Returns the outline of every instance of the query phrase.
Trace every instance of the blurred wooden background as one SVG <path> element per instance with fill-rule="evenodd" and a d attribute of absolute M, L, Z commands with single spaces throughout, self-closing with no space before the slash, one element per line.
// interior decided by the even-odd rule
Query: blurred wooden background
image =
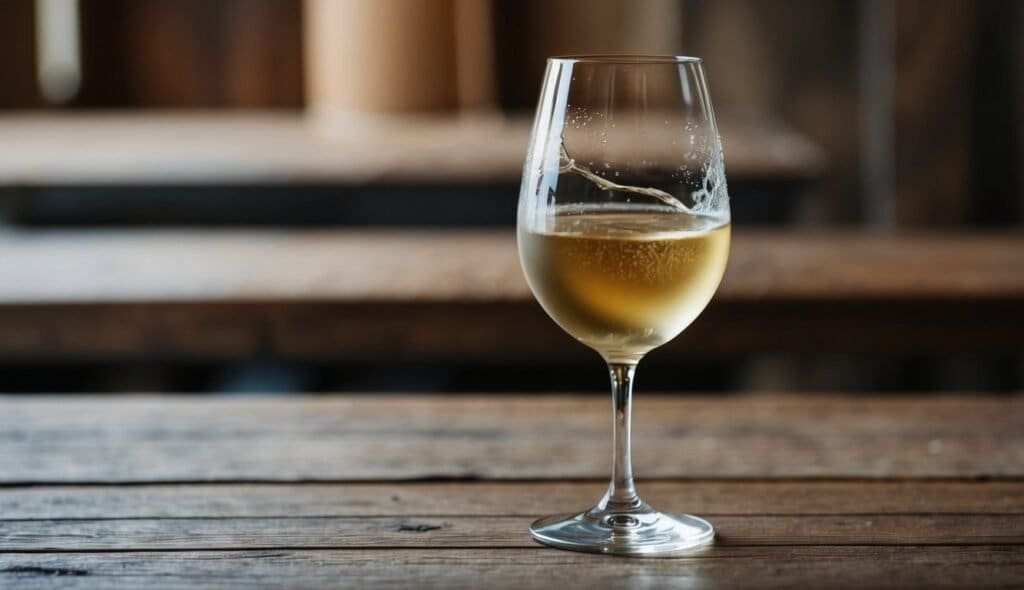
<path fill-rule="evenodd" d="M 826 174 L 802 198 L 785 221 L 812 223 L 862 222 L 876 226 L 947 226 L 962 223 L 1019 224 L 1024 206 L 1021 177 L 1022 73 L 1024 8 L 1015 0 L 829 0 L 794 0 L 783 5 L 753 0 L 647 0 L 639 6 L 624 2 L 494 0 L 470 3 L 492 19 L 491 47 L 495 101 L 506 113 L 532 110 L 546 54 L 639 51 L 704 55 L 722 120 L 746 122 L 779 119 L 824 149 L 830 163 Z M 64 108 L 299 109 L 305 105 L 302 30 L 314 4 L 288 0 L 81 0 L 82 88 Z M 48 108 L 38 89 L 33 51 L 36 42 L 33 0 L 8 0 L 0 5 L 0 109 Z M 456 6 L 466 0 L 438 0 Z"/>
<path fill-rule="evenodd" d="M 69 285 L 53 280 L 20 283 L 30 258 L 42 269 L 59 266 L 73 243 L 84 260 L 104 261 L 103 243 L 139 250 L 138 269 L 168 253 L 144 249 L 153 239 L 186 240 L 186 249 L 234 239 L 257 261 L 263 238 L 239 227 L 332 227 L 345 244 L 353 228 L 380 226 L 432 231 L 439 244 L 458 239 L 451 229 L 497 227 L 489 238 L 507 247 L 529 121 L 546 55 L 591 52 L 683 53 L 704 56 L 724 137 L 734 213 L 739 229 L 756 224 L 774 231 L 768 238 L 739 238 L 737 260 L 785 271 L 805 258 L 773 259 L 771 253 L 816 242 L 823 250 L 815 265 L 845 270 L 826 294 L 790 302 L 787 315 L 724 287 L 724 302 L 699 329 L 709 339 L 728 327 L 712 355 L 691 355 L 700 347 L 688 342 L 652 361 L 644 379 L 654 387 L 702 388 L 1020 388 L 1024 382 L 1019 284 L 1005 279 L 1024 275 L 1020 260 L 999 250 L 1019 247 L 1024 214 L 1024 4 L 1016 0 L 793 0 L 783 3 L 752 0 L 526 0 L 436 0 L 403 12 L 401 0 L 217 0 L 79 0 L 81 84 L 66 102 L 49 103 L 40 89 L 37 6 L 50 0 L 0 1 L 0 225 L 10 253 L 0 294 L 0 371 L 9 387 L 235 389 L 407 388 L 438 389 L 498 388 L 516 373 L 515 388 L 602 388 L 598 364 L 570 354 L 526 372 L 509 351 L 526 351 L 535 334 L 525 327 L 508 347 L 496 340 L 469 364 L 453 353 L 441 363 L 408 353 L 399 367 L 378 341 L 375 358 L 356 357 L 359 339 L 338 328 L 318 340 L 313 329 L 353 301 L 289 302 L 310 320 L 295 334 L 274 333 L 263 320 L 291 309 L 277 301 L 202 293 L 197 302 L 166 304 L 150 284 L 105 292 L 103 300 L 88 300 L 89 280 L 72 300 L 47 300 Z M 441 305 L 471 333 L 477 312 L 506 323 L 555 329 L 524 294 L 495 293 L 474 312 L 461 300 Z M 331 101 L 372 111 L 431 111 L 432 120 L 337 132 L 310 124 Z M 234 353 L 214 360 L 188 352 L 203 347 L 204 318 L 252 336 Z M 418 339 L 438 303 L 409 300 L 403 306 L 413 351 L 446 346 Z M 110 335 L 133 346 L 105 352 L 89 315 L 99 309 L 138 329 Z M 936 274 L 955 272 L 947 285 L 973 284 L 979 291 L 922 291 L 919 283 L 891 282 L 891 274 L 914 276 L 918 266 Z M 345 313 L 391 312 L 384 287 Z M 763 329 L 788 330 L 776 345 L 766 333 L 736 335 L 749 311 Z M 278 354 L 280 339 L 320 343 L 314 355 Z M 372 92 L 403 87 L 433 89 L 389 104 Z M 931 244 L 894 264 L 883 253 L 910 243 Z M 205 230 L 171 234 L 125 229 L 153 226 L 204 226 Z M 352 73 L 322 84 L 312 73 L 333 68 Z M 769 300 L 790 283 L 766 281 Z M 332 54 L 348 56 L 339 64 L 309 60 Z M 872 345 L 869 326 L 891 335 Z M 362 35 L 347 35 L 344 22 L 359 23 Z M 34 285 L 36 299 L 17 295 L 25 284 Z M 217 316 L 181 314 L 205 306 Z M 872 243 L 867 257 L 845 252 Z M 820 346 L 795 346 L 806 333 Z M 81 228 L 70 233 L 47 234 L 56 226 Z M 905 293 L 871 290 L 896 283 Z M 435 290 L 448 288 L 442 266 Z M 363 61 L 357 50 L 384 52 Z M 871 321 L 836 321 L 841 314 Z M 750 284 L 733 270 L 734 285 Z"/>

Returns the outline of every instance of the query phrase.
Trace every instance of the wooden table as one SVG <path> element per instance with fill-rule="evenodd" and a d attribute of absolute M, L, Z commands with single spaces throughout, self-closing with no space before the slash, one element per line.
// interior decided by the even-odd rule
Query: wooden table
<path fill-rule="evenodd" d="M 669 397 L 640 393 L 636 410 L 635 462 L 642 492 L 657 507 L 706 515 L 719 529 L 717 544 L 703 555 L 669 559 L 628 559 L 558 551 L 533 544 L 525 528 L 537 515 L 580 509 L 600 496 L 609 465 L 609 409 L 605 396 L 449 397 L 381 396 L 250 398 L 127 397 L 0 397 L 0 588 L 146 588 L 411 587 L 462 588 L 663 587 L 1020 587 L 1024 579 L 1024 397 L 969 394 L 954 396 L 762 396 Z"/>
<path fill-rule="evenodd" d="M 4 358 L 151 358 L 228 360 L 258 356 L 294 359 L 475 359 L 590 358 L 592 353 L 561 331 L 539 308 L 523 279 L 512 231 L 121 231 L 8 232 L 0 235 L 0 352 Z M 724 281 L 708 311 L 666 350 L 705 354 L 771 351 L 928 354 L 996 352 L 1010 355 L 1024 350 L 1024 236 L 1021 232 L 897 235 L 856 232 L 757 232 L 738 228 Z"/>

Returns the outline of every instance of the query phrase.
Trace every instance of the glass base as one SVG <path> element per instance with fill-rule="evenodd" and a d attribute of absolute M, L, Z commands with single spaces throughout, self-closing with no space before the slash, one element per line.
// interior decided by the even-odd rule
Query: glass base
<path fill-rule="evenodd" d="M 705 520 L 695 516 L 660 513 L 645 504 L 641 504 L 635 508 L 624 510 L 603 509 L 599 506 L 581 514 L 545 517 L 530 525 L 530 532 L 534 539 L 543 544 L 562 549 L 620 555 L 645 556 L 673 556 L 684 552 L 691 553 L 696 549 L 711 544 L 715 534 L 713 526 Z"/>

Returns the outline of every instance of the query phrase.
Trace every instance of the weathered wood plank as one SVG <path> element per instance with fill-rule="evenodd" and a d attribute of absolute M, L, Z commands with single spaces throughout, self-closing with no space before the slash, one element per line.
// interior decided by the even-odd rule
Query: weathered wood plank
<path fill-rule="evenodd" d="M 438 477 L 485 478 L 604 478 L 609 471 L 609 408 L 604 396 L 458 397 L 420 397 L 404 395 L 239 400 L 168 397 L 0 397 L 0 483 L 105 482 L 354 480 Z M 808 396 L 670 397 L 640 395 L 636 410 L 634 463 L 641 477 L 1018 477 L 1024 474 L 1024 398 L 1017 396 L 950 396 L 946 397 Z"/>
<path fill-rule="evenodd" d="M 460 550 L 354 550 L 213 552 L 33 554 L 0 554 L 0 581 L 28 589 L 53 587 L 57 579 L 63 588 L 188 588 L 200 585 L 205 588 L 358 587 L 405 588 L 479 588 L 483 582 L 490 588 L 554 588 L 577 587 L 659 588 L 725 587 L 729 588 L 858 587 L 885 588 L 1008 588 L 1024 584 L 1024 549 L 1018 546 L 971 546 L 903 547 L 717 547 L 703 555 L 671 559 L 618 559 L 546 549 Z"/>
<path fill-rule="evenodd" d="M 528 516 L 489 516 L 321 517 L 63 520 L 0 520 L 0 551 L 73 551 L 228 550 L 288 548 L 462 548 L 533 547 L 528 531 L 529 523 L 544 514 Z M 963 545 L 1024 544 L 1024 515 L 891 515 L 769 516 L 757 515 L 734 516 L 704 514 L 716 525 L 718 543 L 723 546 L 862 545 Z"/>
<path fill-rule="evenodd" d="M 118 486 L 44 486 L 0 488 L 0 519 L 60 519 L 319 516 L 485 516 L 497 514 L 526 516 L 545 513 L 567 513 L 592 504 L 605 490 L 603 482 L 543 482 L 492 481 L 476 482 L 308 484 L 209 484 Z M 1024 481 L 944 481 L 922 480 L 900 481 L 653 481 L 642 482 L 640 491 L 651 504 L 668 511 L 728 515 L 767 514 L 801 515 L 917 513 L 930 515 L 972 513 L 1024 514 Z"/>

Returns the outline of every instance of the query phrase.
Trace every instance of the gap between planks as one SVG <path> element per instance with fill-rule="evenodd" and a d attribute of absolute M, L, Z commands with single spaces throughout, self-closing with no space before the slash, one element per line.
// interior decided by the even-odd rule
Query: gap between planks
<path fill-rule="evenodd" d="M 471 482 L 314 484 L 228 484 L 111 486 L 47 486 L 0 489 L 0 515 L 9 518 L 42 518 L 215 517 L 436 515 L 486 516 L 492 514 L 528 515 L 576 510 L 595 502 L 605 490 L 606 482 Z M 882 481 L 858 482 L 816 481 L 643 481 L 638 488 L 647 501 L 663 510 L 720 514 L 987 513 L 1024 513 L 1024 483 L 1001 481 Z"/>

